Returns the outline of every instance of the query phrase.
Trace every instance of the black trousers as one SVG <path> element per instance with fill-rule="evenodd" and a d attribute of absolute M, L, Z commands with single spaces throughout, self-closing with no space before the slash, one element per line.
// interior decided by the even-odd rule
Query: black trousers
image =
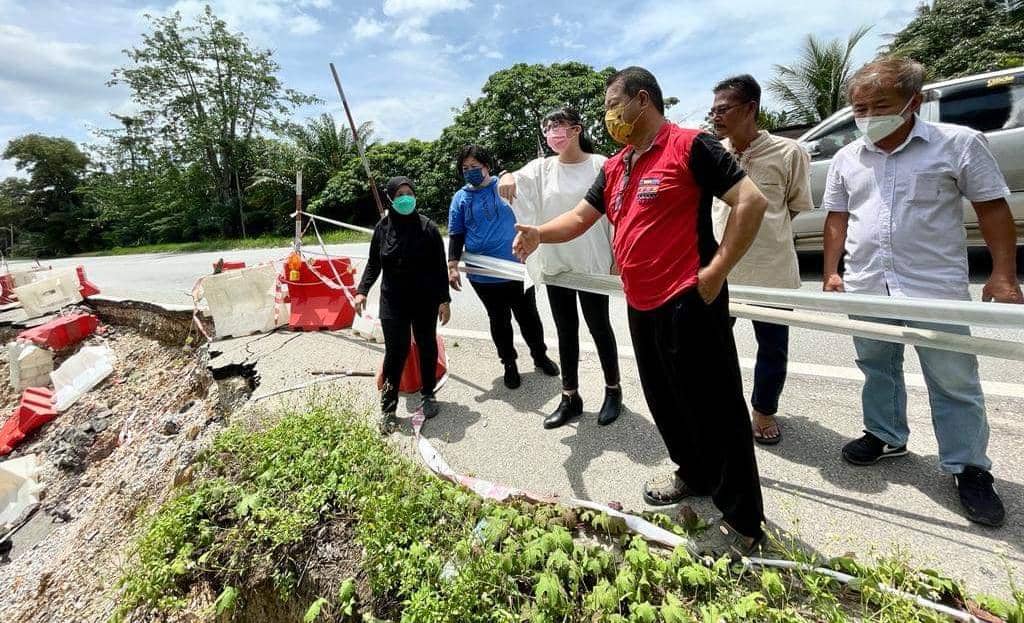
<path fill-rule="evenodd" d="M 758 346 L 754 374 L 754 384 L 751 396 L 751 403 L 754 409 L 765 415 L 775 415 L 787 376 L 788 361 L 789 327 L 760 321 L 752 321 L 755 336 Z M 731 321 L 735 325 L 735 317 Z"/>
<path fill-rule="evenodd" d="M 698 494 L 710 494 L 727 523 L 743 535 L 755 537 L 762 533 L 763 505 L 758 472 L 736 348 L 728 314 L 728 293 L 726 288 L 712 304 L 705 304 L 693 287 L 655 310 L 646 311 L 629 308 L 629 321 L 639 374 L 647 403 L 679 476 Z"/>
<path fill-rule="evenodd" d="M 517 360 L 517 352 L 513 343 L 512 315 L 514 315 L 519 325 L 523 337 L 529 347 L 531 355 L 535 360 L 545 355 L 547 348 L 544 342 L 543 327 L 537 309 L 535 298 L 535 289 L 532 287 L 524 291 L 523 283 L 518 281 L 508 281 L 492 283 L 481 283 L 469 281 L 483 304 L 488 314 L 491 335 L 501 361 L 506 364 Z"/>
<path fill-rule="evenodd" d="M 578 375 L 580 342 L 579 337 L 579 316 L 577 308 L 577 297 L 586 324 L 595 343 L 607 386 L 617 386 L 620 381 L 620 375 L 617 346 L 609 315 L 609 296 L 548 285 L 547 293 L 558 336 L 559 353 L 563 390 L 577 390 L 579 385 Z"/>
<path fill-rule="evenodd" d="M 425 309 L 418 310 L 407 317 L 398 319 L 380 319 L 385 341 L 385 352 L 383 368 L 384 388 L 381 407 L 383 412 L 393 412 L 397 409 L 399 384 L 409 350 L 411 336 L 414 335 L 418 348 L 422 386 L 421 393 L 424 397 L 433 395 L 436 384 L 437 347 L 436 333 L 438 306 L 429 306 Z"/>

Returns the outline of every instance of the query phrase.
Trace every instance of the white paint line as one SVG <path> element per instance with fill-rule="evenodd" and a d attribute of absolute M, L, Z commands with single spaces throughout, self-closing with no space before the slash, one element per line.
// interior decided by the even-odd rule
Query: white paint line
<path fill-rule="evenodd" d="M 833 366 L 790 361 L 788 365 L 789 374 L 822 378 L 837 379 L 859 382 L 863 381 L 863 375 L 858 368 Z M 982 381 L 983 392 L 987 395 L 1024 399 L 1024 385 L 1004 382 Z M 467 339 L 491 341 L 490 333 L 485 331 L 441 328 L 438 332 L 445 336 Z M 907 373 L 905 377 L 905 382 L 908 387 L 927 388 L 923 375 Z M 618 343 L 620 358 L 636 359 L 631 345 Z M 741 368 L 752 370 L 755 364 L 755 359 L 740 357 Z M 582 352 L 596 352 L 595 344 L 583 341 L 580 346 Z M 518 334 L 515 339 L 517 344 L 526 345 Z"/>

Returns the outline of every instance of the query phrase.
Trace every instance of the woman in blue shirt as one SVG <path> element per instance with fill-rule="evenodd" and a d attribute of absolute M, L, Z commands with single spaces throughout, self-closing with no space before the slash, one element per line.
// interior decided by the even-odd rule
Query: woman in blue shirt
<path fill-rule="evenodd" d="M 471 253 L 511 261 L 518 261 L 512 251 L 516 220 L 511 208 L 497 193 L 497 178 L 490 175 L 495 163 L 487 150 L 477 145 L 466 145 L 456 158 L 456 169 L 460 171 L 467 184 L 453 196 L 449 212 L 449 284 L 457 291 L 461 291 L 461 279 L 457 266 L 464 250 Z M 488 313 L 492 338 L 504 367 L 504 383 L 510 390 L 519 387 L 521 380 L 516 361 L 517 353 L 513 344 L 512 315 L 517 320 L 536 367 L 549 376 L 558 376 L 558 366 L 547 356 L 542 327 L 536 305 L 534 288 L 524 289 L 522 282 L 480 275 L 469 275 L 468 279 Z"/>

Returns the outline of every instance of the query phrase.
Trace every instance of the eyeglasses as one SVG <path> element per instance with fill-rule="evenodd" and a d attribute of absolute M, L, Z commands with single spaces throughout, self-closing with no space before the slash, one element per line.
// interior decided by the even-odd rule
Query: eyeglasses
<path fill-rule="evenodd" d="M 550 125 L 540 127 L 542 135 L 546 137 L 557 131 L 562 135 L 566 134 L 568 130 L 577 126 L 570 124 L 548 124 Z"/>
<path fill-rule="evenodd" d="M 729 105 L 725 105 L 711 108 L 708 112 L 707 117 L 709 120 L 717 117 L 723 116 L 732 109 L 746 104 L 753 100 L 751 100 Z"/>

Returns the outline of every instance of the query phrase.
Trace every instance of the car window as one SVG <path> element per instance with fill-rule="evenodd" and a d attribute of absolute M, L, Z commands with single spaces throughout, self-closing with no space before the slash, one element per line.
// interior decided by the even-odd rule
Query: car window
<path fill-rule="evenodd" d="M 810 153 L 813 161 L 831 159 L 841 148 L 859 138 L 860 133 L 857 129 L 855 121 L 852 116 L 837 124 L 824 129 L 819 133 L 809 138 L 808 143 Z"/>
<path fill-rule="evenodd" d="M 962 125 L 984 132 L 989 132 L 1024 127 L 1024 82 L 1020 77 L 1007 76 L 993 79 L 943 97 L 940 101 L 940 122 Z"/>

